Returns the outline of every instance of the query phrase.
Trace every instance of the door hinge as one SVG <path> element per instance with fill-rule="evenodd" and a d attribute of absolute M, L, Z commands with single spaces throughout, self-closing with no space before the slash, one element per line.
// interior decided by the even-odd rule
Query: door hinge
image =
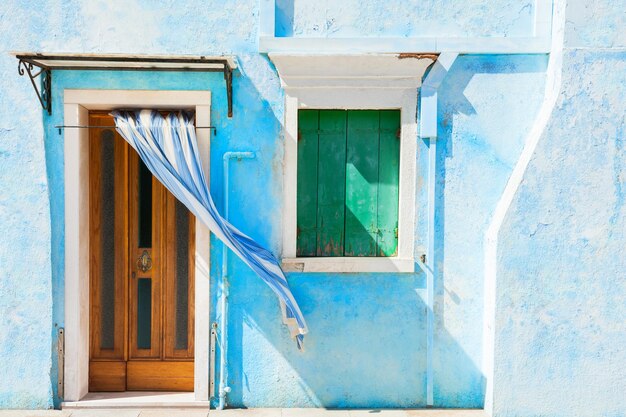
<path fill-rule="evenodd" d="M 64 328 L 59 328 L 57 338 L 58 371 L 57 372 L 58 376 L 57 381 L 57 394 L 59 398 L 64 398 L 64 355 L 65 351 L 64 346 Z"/>
<path fill-rule="evenodd" d="M 215 367 L 216 353 L 217 331 L 217 323 L 212 323 L 210 333 L 210 342 L 209 375 L 209 398 L 215 398 Z"/>

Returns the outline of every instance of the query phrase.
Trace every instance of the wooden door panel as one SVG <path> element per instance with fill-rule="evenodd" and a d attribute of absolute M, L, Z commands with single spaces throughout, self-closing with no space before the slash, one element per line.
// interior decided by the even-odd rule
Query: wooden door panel
<path fill-rule="evenodd" d="M 96 391 L 115 392 L 124 391 L 127 389 L 126 382 L 126 371 L 127 363 L 124 361 L 91 361 L 89 365 L 89 391 Z"/>
<path fill-rule="evenodd" d="M 125 306 L 126 290 L 128 235 L 128 185 L 127 161 L 129 145 L 110 128 L 103 128 L 90 130 L 89 160 L 90 198 L 90 315 L 91 319 L 90 334 L 90 359 L 114 359 L 125 360 L 126 312 Z M 107 119 L 93 114 L 90 118 L 90 124 L 96 126 L 110 126 Z"/>
<path fill-rule="evenodd" d="M 166 192 L 166 205 L 167 219 L 166 224 L 167 236 L 165 252 L 167 258 L 166 267 L 164 300 L 165 298 L 164 317 L 165 324 L 164 353 L 164 359 L 193 359 L 194 351 L 193 335 L 194 323 L 194 287 L 193 272 L 195 268 L 195 217 L 171 193 Z"/>
<path fill-rule="evenodd" d="M 113 118 L 104 112 L 90 113 L 90 125 L 103 127 L 90 130 L 89 170 L 90 182 L 90 341 L 89 391 L 159 390 L 193 391 L 194 325 L 195 217 L 152 176 L 133 149 L 111 128 L 114 124 Z"/>
<path fill-rule="evenodd" d="M 162 354 L 162 302 L 162 276 L 165 260 L 163 256 L 164 188 L 151 174 L 135 152 L 130 156 L 130 232 L 131 278 L 129 300 L 130 333 L 129 338 L 129 359 L 145 358 L 160 359 Z"/>
<path fill-rule="evenodd" d="M 138 361 L 130 360 L 127 366 L 127 390 L 153 390 L 176 391 L 193 391 L 194 387 L 194 364 L 190 361 Z"/>

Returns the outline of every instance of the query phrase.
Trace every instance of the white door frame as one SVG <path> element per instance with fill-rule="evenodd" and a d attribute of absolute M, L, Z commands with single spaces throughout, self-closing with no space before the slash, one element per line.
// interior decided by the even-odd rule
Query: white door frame
<path fill-rule="evenodd" d="M 64 132 L 65 240 L 65 334 L 64 401 L 78 401 L 88 393 L 89 347 L 89 202 L 88 129 L 68 128 Z M 195 110 L 196 126 L 210 126 L 210 115 L 211 93 L 207 91 L 100 90 L 83 90 L 65 89 L 64 94 L 64 124 L 70 126 L 89 125 L 89 110 L 109 110 L 120 107 L 127 108 L 190 109 Z M 195 285 L 194 374 L 194 396 L 196 401 L 209 401 L 209 286 L 210 231 L 200 222 L 196 222 Z M 196 129 L 198 145 L 207 182 L 210 174 L 210 129 Z"/>

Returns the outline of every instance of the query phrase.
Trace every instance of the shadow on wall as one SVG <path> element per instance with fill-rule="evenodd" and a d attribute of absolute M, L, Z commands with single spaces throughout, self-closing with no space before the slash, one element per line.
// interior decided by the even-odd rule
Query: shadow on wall
<path fill-rule="evenodd" d="M 496 144 L 490 131 L 494 116 L 488 113 L 500 102 L 524 100 L 525 96 L 509 97 L 515 95 L 505 84 L 511 82 L 507 75 L 527 73 L 545 73 L 547 59 L 527 56 L 460 56 L 452 67 L 440 90 L 436 185 L 435 239 L 436 245 L 434 262 L 437 267 L 434 292 L 435 337 L 434 346 L 434 386 L 435 407 L 482 407 L 484 402 L 485 378 L 477 367 L 482 361 L 483 308 L 484 304 L 482 249 L 483 235 L 512 168 L 506 157 L 520 154 L 526 132 L 502 132 Z M 491 75 L 490 90 L 477 92 L 477 87 L 468 88 L 472 79 Z M 453 229 L 446 231 L 446 224 L 454 224 Z M 455 126 L 455 120 L 460 118 L 462 126 Z M 455 156 L 455 144 L 459 145 L 459 154 Z M 534 115 L 529 112 L 527 120 L 532 121 Z M 519 136 L 522 140 L 512 140 L 512 136 Z M 454 183 L 446 192 L 448 182 Z M 500 147 L 508 148 L 504 153 Z"/>
<path fill-rule="evenodd" d="M 426 331 L 423 274 L 288 274 L 291 288 L 307 320 L 310 332 L 305 338 L 305 352 L 299 352 L 281 321 L 280 307 L 275 296 L 251 270 L 231 254 L 229 258 L 229 346 L 228 359 L 230 392 L 228 398 L 228 407 L 321 407 L 342 408 L 385 407 L 425 407 Z M 261 154 L 283 156 L 276 148 L 263 149 L 261 143 L 247 143 L 260 157 L 259 163 L 234 164 L 230 176 L 230 217 L 237 227 L 266 246 L 272 227 L 280 224 L 279 211 L 264 209 L 275 203 L 267 192 L 269 174 L 271 181 L 280 182 L 281 171 L 267 170 Z M 438 343 L 445 343 L 464 364 L 456 366 L 464 371 L 473 366 L 469 373 L 481 375 L 469 357 L 463 357 L 463 350 L 452 338 L 442 333 Z M 252 83 L 242 79 L 236 95 L 249 95 L 238 100 L 249 102 L 260 98 Z M 269 109 L 256 109 L 255 118 L 264 117 L 262 128 L 280 123 Z M 213 241 L 212 260 L 221 260 L 222 244 Z M 220 175 L 211 177 L 217 196 L 223 196 Z M 211 262 L 212 277 L 219 277 L 221 267 L 220 262 Z M 215 319 L 218 306 L 213 297 L 211 318 Z M 280 148 L 278 137 L 268 145 Z M 211 292 L 215 295 L 217 279 L 213 279 Z M 254 137 L 254 132 L 246 132 L 246 136 Z M 222 153 L 212 148 L 213 155 Z M 219 371 L 214 379 L 219 382 Z"/>
<path fill-rule="evenodd" d="M 275 36 L 280 37 L 288 37 L 293 36 L 294 14 L 294 0 L 276 0 L 276 23 Z"/>
<path fill-rule="evenodd" d="M 228 400 L 230 407 L 261 407 L 396 408 L 425 407 L 426 311 L 423 299 L 424 277 L 420 274 L 290 274 L 290 283 L 307 319 L 311 333 L 305 337 L 305 352 L 299 352 L 278 321 L 279 309 L 275 298 L 257 295 L 264 292 L 257 278 L 249 274 L 241 274 L 231 288 L 230 330 L 229 355 L 231 392 Z M 448 334 L 439 334 L 439 343 L 444 343 L 458 357 L 463 357 L 463 350 Z M 455 365 L 463 371 L 473 363 L 466 356 L 461 364 Z M 475 367 L 471 373 L 480 373 Z"/>
<path fill-rule="evenodd" d="M 56 331 L 58 327 L 64 327 L 64 205 L 63 138 L 54 126 L 63 124 L 63 89 L 186 90 L 208 90 L 212 91 L 211 124 L 217 127 L 217 134 L 211 137 L 211 193 L 218 208 L 223 207 L 222 172 L 222 154 L 229 150 L 253 150 L 259 155 L 254 165 L 250 165 L 254 171 L 246 173 L 244 184 L 234 184 L 233 189 L 245 190 L 250 192 L 239 194 L 241 199 L 234 199 L 236 225 L 246 231 L 262 244 L 271 249 L 272 233 L 279 219 L 273 214 L 280 200 L 277 186 L 281 174 L 274 165 L 280 154 L 280 122 L 275 118 L 272 107 L 280 98 L 279 84 L 266 59 L 255 54 L 251 55 L 239 54 L 240 64 L 253 66 L 250 72 L 264 81 L 265 95 L 257 91 L 252 80 L 238 71 L 234 73 L 234 113 L 232 119 L 227 117 L 226 94 L 223 77 L 217 73 L 182 72 L 118 71 L 54 71 L 52 88 L 53 104 L 53 115 L 43 114 L 45 130 L 45 153 L 50 205 L 51 241 L 56 243 L 51 248 L 52 267 L 51 280 L 53 311 L 52 344 L 49 354 L 51 358 L 50 383 L 54 404 L 59 407 L 61 399 L 57 394 L 58 362 L 57 358 Z M 220 259 L 219 245 L 212 245 L 212 259 Z M 219 276 L 219 262 L 212 262 L 212 277 Z"/>
<path fill-rule="evenodd" d="M 230 392 L 227 403 L 232 407 L 328 407 L 332 408 L 395 407 L 425 407 L 426 317 L 423 274 L 289 274 L 290 284 L 307 320 L 311 333 L 305 337 L 305 352 L 298 352 L 285 327 L 280 324 L 280 309 L 275 296 L 243 263 L 231 256 L 228 359 Z M 437 270 L 435 293 L 435 406 L 481 408 L 484 401 L 485 379 L 480 370 L 482 343 L 482 264 L 474 261 L 483 257 L 448 249 L 444 245 L 446 210 L 447 161 L 454 156 L 454 114 L 474 115 L 477 111 L 463 92 L 476 74 L 495 74 L 539 71 L 534 64 L 515 57 L 497 58 L 463 57 L 465 64 L 451 79 L 443 96 L 447 102 L 440 115 L 440 144 L 438 154 L 436 227 L 437 231 Z M 251 172 L 243 171 L 231 172 L 231 217 L 243 232 L 265 244 L 280 216 L 262 209 L 273 204 L 271 195 L 250 195 L 236 190 L 265 189 L 269 184 L 259 182 Z M 458 264 L 466 263 L 471 294 L 459 291 L 445 283 L 445 271 L 451 259 Z M 244 101 L 255 100 L 254 85 L 250 84 L 235 93 L 251 95 Z M 481 241 L 485 221 L 476 226 L 470 239 Z M 454 333 L 448 328 L 450 317 L 443 318 L 448 308 L 456 315 Z M 267 111 L 265 125 L 281 125 L 271 112 Z M 212 254 L 213 259 L 220 259 L 221 244 L 217 244 Z M 219 262 L 212 262 L 212 277 L 219 275 Z M 280 172 L 272 170 L 272 181 L 280 181 Z M 276 149 L 261 150 L 277 157 Z M 426 207 L 420 206 L 420 216 L 425 215 Z"/>

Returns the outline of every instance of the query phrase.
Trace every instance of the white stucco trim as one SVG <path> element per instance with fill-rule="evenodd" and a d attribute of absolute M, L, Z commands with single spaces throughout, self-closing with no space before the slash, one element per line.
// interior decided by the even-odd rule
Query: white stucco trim
<path fill-rule="evenodd" d="M 275 0 L 262 0 L 260 10 L 261 28 L 259 42 L 259 50 L 263 53 L 291 53 L 334 54 L 349 53 L 353 54 L 368 53 L 429 52 L 449 52 L 481 54 L 500 54 L 546 53 L 550 52 L 552 15 L 552 0 L 535 0 L 532 32 L 526 37 L 372 37 L 343 38 L 281 37 L 275 37 L 275 20 L 276 4 Z"/>
<path fill-rule="evenodd" d="M 496 336 L 496 320 L 498 253 L 498 239 L 500 231 L 510 207 L 521 184 L 533 155 L 550 119 L 560 93 L 565 25 L 565 0 L 554 0 L 554 25 L 550 20 L 552 45 L 548 64 L 544 97 L 542 104 L 532 127 L 525 141 L 525 145 L 494 211 L 493 215 L 484 237 L 484 299 L 483 326 L 483 351 L 482 372 L 486 380 L 484 410 L 490 416 L 494 416 L 494 405 L 497 400 L 494 395 Z"/>
<path fill-rule="evenodd" d="M 88 391 L 89 345 L 89 310 L 88 306 L 89 294 L 89 239 L 88 132 L 82 128 L 66 132 L 64 142 L 65 233 L 65 292 L 64 297 L 65 325 L 64 400 L 80 400 Z M 88 120 L 88 110 L 80 105 L 66 104 L 64 108 L 64 122 L 77 125 Z"/>
<path fill-rule="evenodd" d="M 78 401 L 88 393 L 89 343 L 89 211 L 88 129 L 66 129 L 64 139 L 65 229 L 65 388 L 64 401 Z M 182 108 L 195 110 L 197 125 L 208 126 L 210 122 L 211 93 L 207 91 L 96 90 L 75 90 L 65 89 L 64 94 L 64 125 L 88 125 L 88 110 L 108 110 L 118 107 L 173 109 Z M 194 379 L 194 396 L 196 401 L 207 401 L 209 396 L 209 291 L 210 231 L 201 223 L 196 222 L 195 321 L 194 346 L 195 350 Z M 196 133 L 205 175 L 209 179 L 210 167 L 210 129 L 197 129 Z"/>
<path fill-rule="evenodd" d="M 398 257 L 379 258 L 377 257 L 339 257 L 335 258 L 315 257 L 308 258 L 304 257 L 298 258 L 282 258 L 282 267 L 285 272 L 342 272 L 346 273 L 355 272 L 414 272 L 416 262 L 412 259 L 402 259 Z"/>
<path fill-rule="evenodd" d="M 417 94 L 424 71 L 433 61 L 429 59 L 399 59 L 395 56 L 372 55 L 355 57 L 333 56 L 322 59 L 315 57 L 269 54 L 276 66 L 285 90 L 285 114 L 284 135 L 285 143 L 283 189 L 284 193 L 283 210 L 283 234 L 282 259 L 284 268 L 289 271 L 316 272 L 414 272 L 415 231 L 416 211 Z M 398 244 L 397 256 L 386 258 L 327 257 L 323 258 L 296 258 L 297 192 L 297 160 L 298 110 L 303 108 L 326 109 L 401 109 L 401 115 Z"/>

